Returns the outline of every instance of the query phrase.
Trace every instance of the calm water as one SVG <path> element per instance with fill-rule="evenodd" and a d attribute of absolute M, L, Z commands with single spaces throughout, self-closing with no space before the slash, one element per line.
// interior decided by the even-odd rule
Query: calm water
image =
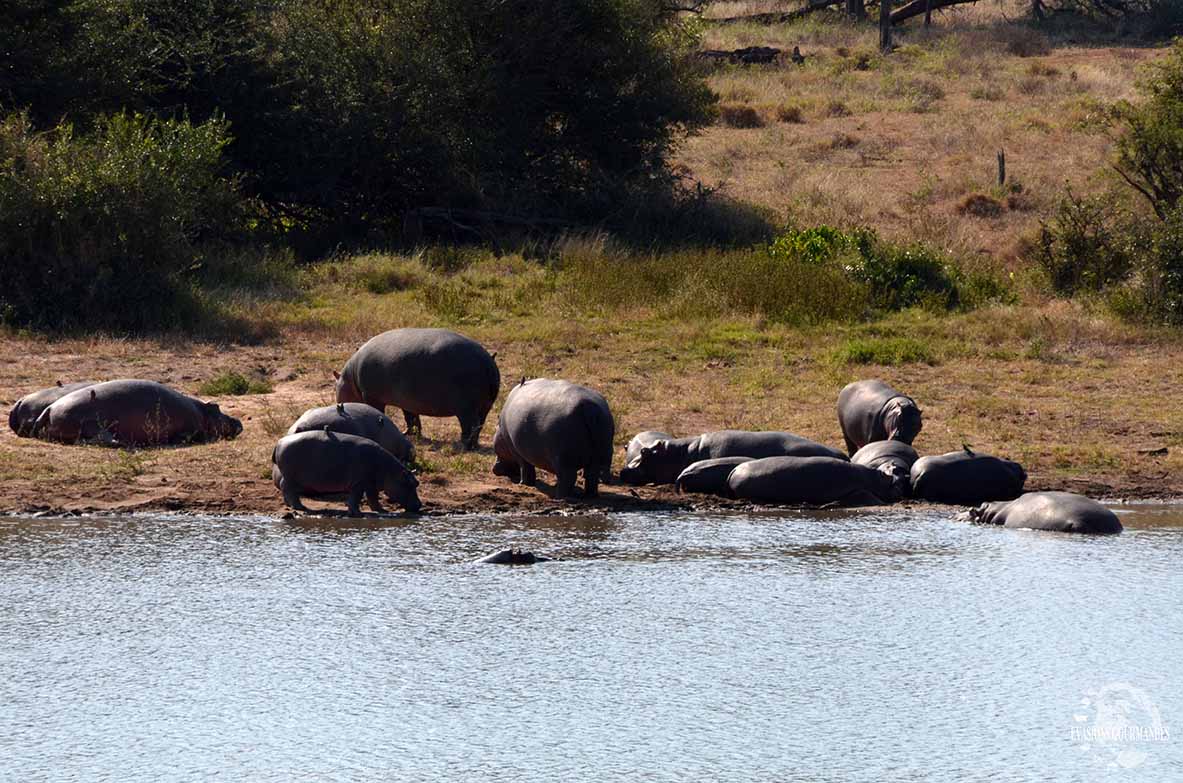
<path fill-rule="evenodd" d="M 213 780 L 765 780 L 810 781 L 1182 780 L 1183 765 L 1183 509 L 1148 506 L 1124 515 L 1125 534 L 1103 539 L 971 527 L 943 513 L 735 515 L 658 514 L 584 518 L 444 518 L 378 523 L 172 518 L 0 520 L 0 779 L 114 781 Z M 568 560 L 517 569 L 466 562 L 511 543 Z"/>

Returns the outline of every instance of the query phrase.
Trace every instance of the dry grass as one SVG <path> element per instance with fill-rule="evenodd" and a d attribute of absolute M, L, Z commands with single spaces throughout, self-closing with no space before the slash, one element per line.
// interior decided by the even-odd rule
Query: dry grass
<path fill-rule="evenodd" d="M 922 240 L 958 254 L 981 256 L 1008 270 L 1020 267 L 1015 238 L 1031 233 L 1049 214 L 1066 184 L 1079 194 L 1095 192 L 1112 182 L 1106 168 L 1112 151 L 1105 109 L 1118 100 L 1132 98 L 1137 70 L 1159 53 L 1153 48 L 1056 40 L 1020 22 L 1023 9 L 994 3 L 957 9 L 939 16 L 929 33 L 916 22 L 898 30 L 899 49 L 887 58 L 877 53 L 875 20 L 860 25 L 842 21 L 838 14 L 820 14 L 789 25 L 706 25 L 705 45 L 715 49 L 765 44 L 787 50 L 800 45 L 806 64 L 721 69 L 710 76 L 710 84 L 729 104 L 759 107 L 794 106 L 808 122 L 770 122 L 761 128 L 714 127 L 687 141 L 677 160 L 690 174 L 734 197 L 756 203 L 797 224 L 867 225 L 899 241 Z M 995 153 L 1004 148 L 1011 180 L 1022 184 L 1023 194 L 1010 207 L 1007 194 L 991 194 L 1006 207 L 988 220 L 961 206 L 973 194 L 990 192 L 996 179 Z M 707 16 L 732 16 L 779 8 L 779 4 L 733 2 L 713 4 Z M 859 138 L 858 146 L 831 143 L 833 138 Z"/>

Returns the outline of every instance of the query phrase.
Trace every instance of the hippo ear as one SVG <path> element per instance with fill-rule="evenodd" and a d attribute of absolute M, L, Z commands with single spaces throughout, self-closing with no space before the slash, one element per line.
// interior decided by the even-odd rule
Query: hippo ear
<path fill-rule="evenodd" d="M 55 381 L 57 387 L 62 387 L 63 385 L 62 381 L 60 379 Z"/>
<path fill-rule="evenodd" d="M 332 370 L 332 374 L 335 380 L 339 380 L 341 376 L 340 377 L 340 373 L 334 370 L 333 372 Z"/>
<path fill-rule="evenodd" d="M 490 356 L 491 360 L 496 360 L 497 355 L 498 353 L 497 351 L 493 351 Z"/>
<path fill-rule="evenodd" d="M 217 403 L 208 402 L 204 403 L 204 407 L 207 413 L 214 414 L 221 414 L 220 407 Z"/>
<path fill-rule="evenodd" d="M 338 414 L 344 414 L 345 412 L 344 404 L 339 402 L 340 403 L 337 403 L 336 409 Z"/>

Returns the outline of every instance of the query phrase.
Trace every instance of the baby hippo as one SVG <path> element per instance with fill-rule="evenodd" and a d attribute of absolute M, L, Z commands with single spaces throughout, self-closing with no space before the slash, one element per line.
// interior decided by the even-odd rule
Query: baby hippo
<path fill-rule="evenodd" d="M 910 444 L 922 428 L 922 413 L 914 400 L 900 393 L 890 386 L 878 380 L 863 380 L 849 384 L 839 393 L 837 410 L 839 421 L 849 454 L 853 455 L 859 449 L 869 443 L 882 440 L 897 440 Z"/>
<path fill-rule="evenodd" d="M 513 466 L 517 467 L 517 481 L 532 486 L 536 480 L 536 467 L 557 475 L 556 497 L 565 498 L 573 492 L 578 472 L 583 471 L 585 496 L 596 497 L 601 477 L 610 477 L 614 432 L 614 422 L 606 399 L 594 390 L 562 380 L 535 379 L 522 382 L 511 390 L 500 413 L 493 445 L 499 459 L 493 472 L 515 478 Z"/>
<path fill-rule="evenodd" d="M 1018 497 L 1022 492 L 1027 475 L 1022 466 L 1012 461 L 975 453 L 966 447 L 961 451 L 920 458 L 913 464 L 911 472 L 912 494 L 914 498 L 934 502 L 970 506 L 997 500 L 1008 500 Z"/>
<path fill-rule="evenodd" d="M 122 447 L 170 445 L 211 441 L 235 437 L 243 431 L 240 421 L 222 413 L 218 405 L 190 397 L 157 382 L 131 379 L 110 381 L 79 389 L 63 396 L 44 410 L 33 426 L 33 437 L 66 443 L 95 443 Z"/>
<path fill-rule="evenodd" d="M 417 492 L 418 480 L 402 463 L 379 444 L 367 438 L 324 430 L 287 435 L 278 442 L 272 454 L 272 475 L 276 486 L 283 494 L 285 505 L 298 510 L 307 510 L 301 501 L 301 497 L 334 499 L 345 495 L 350 516 L 360 516 L 360 501 L 364 494 L 374 512 L 383 512 L 378 491 L 384 490 L 388 498 L 412 513 L 422 508 Z"/>
<path fill-rule="evenodd" d="M 730 498 L 731 492 L 728 481 L 731 472 L 736 466 L 753 460 L 749 457 L 724 457 L 694 462 L 683 470 L 675 480 L 675 487 L 680 492 L 719 495 Z"/>
<path fill-rule="evenodd" d="M 43 411 L 53 403 L 62 397 L 74 391 L 94 385 L 95 381 L 84 381 L 63 385 L 59 380 L 54 387 L 31 393 L 18 400 L 9 414 L 9 426 L 18 437 L 31 437 L 34 424 Z"/>
<path fill-rule="evenodd" d="M 367 405 L 360 403 L 339 403 L 334 406 L 328 406 L 307 410 L 288 430 L 289 435 L 310 431 L 330 431 L 367 438 L 376 442 L 402 462 L 409 463 L 414 460 L 414 446 L 384 414 Z"/>
<path fill-rule="evenodd" d="M 971 518 L 976 524 L 999 525 L 1010 528 L 1022 528 L 1038 530 L 1092 534 L 1119 534 L 1123 528 L 1116 515 L 1103 505 L 1086 497 L 1066 492 L 1033 492 L 1024 494 L 1015 500 L 986 503 L 970 512 Z"/>
<path fill-rule="evenodd" d="M 875 469 L 887 474 L 897 486 L 901 497 L 911 495 L 911 484 L 910 477 L 912 465 L 920 458 L 912 446 L 899 440 L 882 440 L 869 443 L 858 450 L 851 458 L 851 463 Z"/>
<path fill-rule="evenodd" d="M 879 471 L 846 461 L 828 457 L 771 457 L 746 462 L 735 467 L 728 478 L 728 484 L 735 497 L 764 503 L 857 506 L 880 505 L 899 499 L 890 477 Z"/>

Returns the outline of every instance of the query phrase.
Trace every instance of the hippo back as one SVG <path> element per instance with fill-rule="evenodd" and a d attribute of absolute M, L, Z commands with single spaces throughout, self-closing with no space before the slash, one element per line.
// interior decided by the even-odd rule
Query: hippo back
<path fill-rule="evenodd" d="M 831 457 L 769 457 L 746 462 L 735 467 L 728 478 L 728 484 L 735 497 L 766 503 L 777 503 L 823 505 L 833 503 L 850 506 L 883 504 L 893 500 L 890 482 L 886 476 L 878 471 Z"/>
<path fill-rule="evenodd" d="M 9 415 L 9 428 L 20 437 L 31 437 L 34 425 L 45 409 L 58 400 L 75 391 L 95 385 L 95 381 L 83 381 L 67 384 L 61 384 L 26 395 L 17 401 Z"/>
<path fill-rule="evenodd" d="M 383 414 L 372 407 L 361 403 L 340 403 L 336 405 L 311 409 L 305 412 L 288 430 L 288 434 L 325 429 L 335 432 L 367 438 L 376 442 L 401 461 L 410 463 L 414 458 L 414 447 L 408 438 Z"/>
<path fill-rule="evenodd" d="M 919 459 L 913 464 L 911 472 L 912 493 L 915 498 L 936 502 L 960 505 L 977 505 L 988 501 L 1013 499 L 1019 496 L 1026 480 L 1026 473 L 1018 463 L 988 455 L 976 454 L 963 450 Z"/>
<path fill-rule="evenodd" d="M 560 469 L 581 468 L 594 465 L 601 471 L 610 471 L 614 433 L 614 421 L 605 398 L 592 389 L 565 381 L 541 378 L 526 381 L 511 389 L 499 417 L 499 425 L 508 440 L 512 452 L 531 465 L 557 474 Z"/>
<path fill-rule="evenodd" d="M 723 430 L 702 434 L 691 447 L 691 456 L 698 460 L 743 456 L 756 459 L 770 457 L 826 457 L 846 461 L 848 457 L 837 450 L 803 437 L 788 432 Z"/>

